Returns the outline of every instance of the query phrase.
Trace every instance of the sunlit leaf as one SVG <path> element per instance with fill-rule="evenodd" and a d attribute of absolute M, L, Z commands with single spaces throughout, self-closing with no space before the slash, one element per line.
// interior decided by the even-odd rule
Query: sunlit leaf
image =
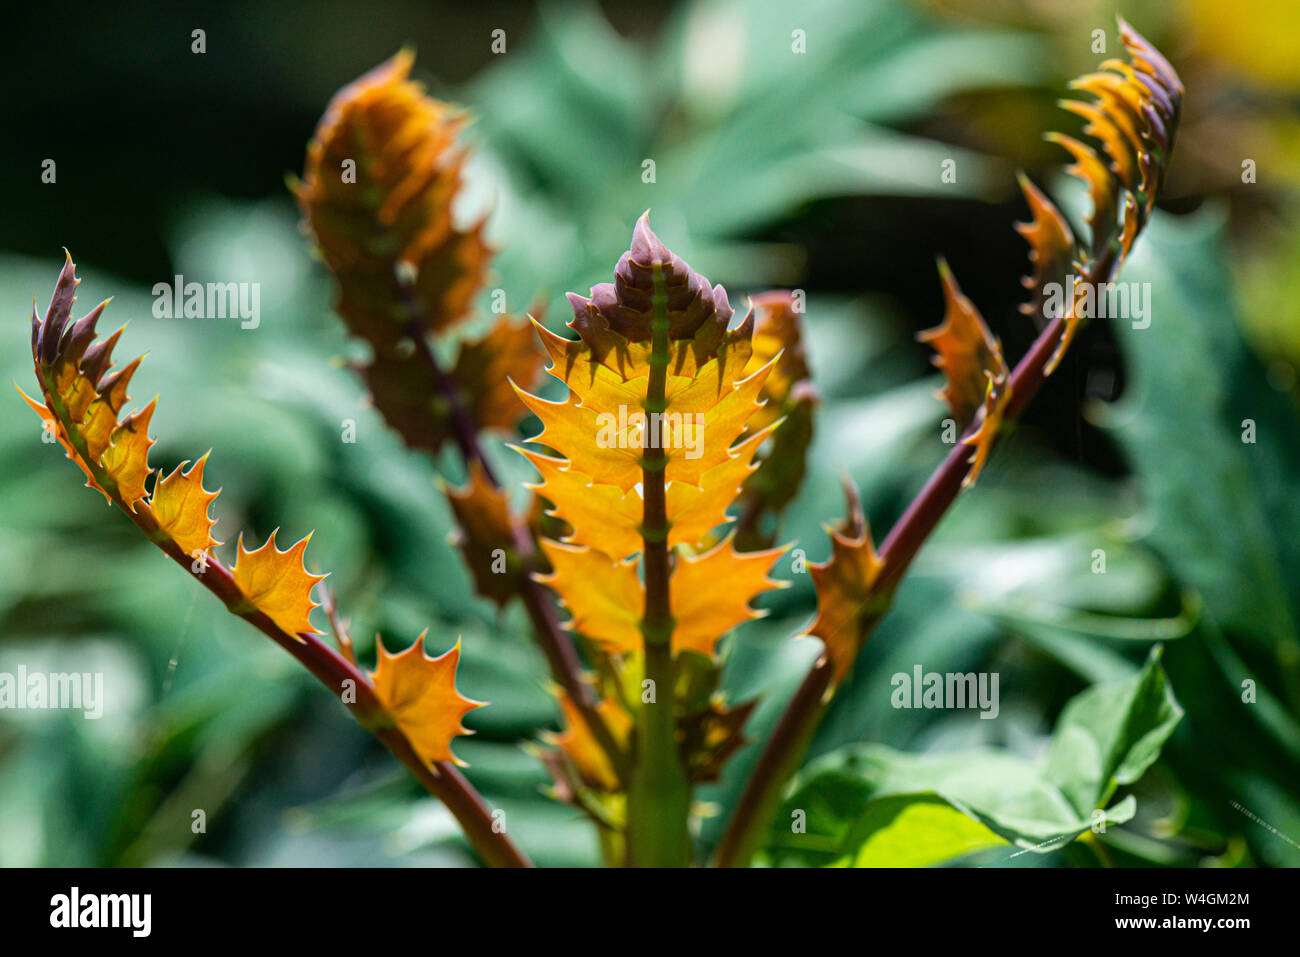
<path fill-rule="evenodd" d="M 639 650 L 645 601 L 634 555 L 645 549 L 643 453 L 657 414 L 661 414 L 665 465 L 654 481 L 665 481 L 668 548 L 699 545 L 711 530 L 727 521 L 727 511 L 753 467 L 754 456 L 776 422 L 756 419 L 764 386 L 779 370 L 776 347 L 769 358 L 752 366 L 754 317 L 729 331 L 732 312 L 722 287 L 713 287 L 665 247 L 642 217 L 636 225 L 630 250 L 619 260 L 614 281 L 593 287 L 590 298 L 570 294 L 577 340 L 567 340 L 537 327 L 552 363 L 549 372 L 569 387 L 565 400 L 545 400 L 519 390 L 522 401 L 543 421 L 543 431 L 531 440 L 557 451 L 558 457 L 521 449 L 543 477 L 531 486 L 570 527 L 566 543 L 542 542 L 554 571 L 540 579 L 559 593 L 571 615 L 570 626 L 613 654 Z M 776 584 L 766 577 L 780 551 L 739 554 L 729 540 L 699 555 L 678 554 L 669 582 L 674 649 L 712 654 L 717 640 L 731 628 L 757 616 L 749 602 Z M 662 309 L 669 330 L 664 408 L 650 408 L 651 326 L 656 308 Z"/>
<path fill-rule="evenodd" d="M 372 676 L 376 695 L 422 759 L 429 763 L 445 761 L 462 764 L 451 752 L 451 743 L 454 737 L 470 733 L 461 724 L 464 715 L 484 704 L 461 696 L 456 687 L 456 672 L 460 656 L 460 642 L 439 657 L 429 657 L 424 648 L 426 633 L 422 633 L 410 647 L 396 654 L 388 652 L 381 639 L 376 642 L 377 662 Z"/>
<path fill-rule="evenodd" d="M 855 487 L 846 484 L 845 491 L 848 502 L 848 514 L 839 528 L 828 528 L 833 553 L 826 562 L 808 566 L 817 591 L 818 610 L 816 618 L 805 633 L 821 639 L 833 667 L 833 681 L 837 686 L 847 675 L 872 628 L 889 603 L 889 596 L 880 592 L 876 586 L 883 564 L 876 554 Z"/>
<path fill-rule="evenodd" d="M 210 533 L 216 521 L 209 516 L 209 507 L 219 493 L 206 491 L 203 486 L 203 474 L 208 458 L 207 453 L 186 470 L 187 463 L 181 463 L 168 475 L 157 480 L 150 502 L 153 513 L 161 528 L 188 554 L 203 552 L 220 543 Z"/>
<path fill-rule="evenodd" d="M 242 533 L 238 539 L 236 560 L 231 570 L 236 585 L 252 606 L 263 612 L 287 634 L 296 636 L 302 633 L 317 634 L 317 630 L 310 623 L 310 612 L 319 605 L 312 596 L 316 584 L 327 576 L 309 573 L 304 566 L 304 555 L 311 534 L 282 551 L 275 544 L 276 533 L 274 530 L 263 545 L 251 551 L 244 545 Z"/>

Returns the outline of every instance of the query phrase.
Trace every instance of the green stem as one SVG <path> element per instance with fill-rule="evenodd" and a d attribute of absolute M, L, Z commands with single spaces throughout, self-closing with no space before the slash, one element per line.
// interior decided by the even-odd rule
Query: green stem
<path fill-rule="evenodd" d="M 667 409 L 666 390 L 669 353 L 667 297 L 662 264 L 653 265 L 654 293 L 649 381 L 643 411 L 646 417 L 642 462 L 644 573 L 645 604 L 642 622 L 645 685 L 638 719 L 639 751 L 628 797 L 628 862 L 639 867 L 678 867 L 690 864 L 691 848 L 687 824 L 690 794 L 677 746 L 674 707 L 674 664 L 671 641 L 675 623 L 672 617 L 669 590 L 670 560 L 666 498 L 666 456 L 662 415 Z"/>

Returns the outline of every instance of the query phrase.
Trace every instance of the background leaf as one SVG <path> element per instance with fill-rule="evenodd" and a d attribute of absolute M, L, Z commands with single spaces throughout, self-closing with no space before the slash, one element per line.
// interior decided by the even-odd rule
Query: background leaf
<path fill-rule="evenodd" d="M 1154 760 L 1183 713 L 1169 690 L 1155 650 L 1138 676 L 1085 690 L 1065 706 L 1043 760 L 1032 760 L 1006 750 L 986 749 L 908 755 L 879 745 L 851 746 L 824 757 L 809 767 L 778 815 L 768 853 L 778 862 L 828 863 L 846 858 L 863 866 L 880 866 L 886 854 L 913 843 L 911 854 L 899 855 L 898 866 L 923 866 L 1008 842 L 1039 853 L 1055 850 L 1095 825 L 1094 809 L 1108 802 L 1116 784 L 1132 784 Z M 1130 794 L 1101 815 L 1107 826 L 1127 822 L 1135 814 L 1136 802 Z M 806 815 L 807 834 L 790 830 L 800 813 Z M 967 817 L 966 823 L 955 820 L 954 812 Z"/>

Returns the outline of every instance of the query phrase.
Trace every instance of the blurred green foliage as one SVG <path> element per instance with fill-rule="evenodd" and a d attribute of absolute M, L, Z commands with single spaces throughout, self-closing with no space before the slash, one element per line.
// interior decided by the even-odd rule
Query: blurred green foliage
<path fill-rule="evenodd" d="M 1159 755 L 1163 745 L 1183 714 L 1159 665 L 1158 645 L 1139 674 L 1093 686 L 1072 699 L 1061 714 L 1045 753 L 1036 762 L 1001 749 L 983 748 L 909 756 L 878 745 L 848 747 L 816 762 L 805 773 L 773 823 L 770 853 L 776 860 L 839 866 L 922 866 L 942 863 L 973 851 L 1001 848 L 1001 858 L 990 855 L 990 863 L 1010 860 L 1028 851 L 1044 853 L 1061 848 L 1082 833 L 1132 821 L 1137 803 L 1132 793 L 1108 807 L 1117 786 L 1135 784 Z"/>
<path fill-rule="evenodd" d="M 810 761 L 840 763 L 867 743 L 887 746 L 897 761 L 942 763 L 975 748 L 1021 765 L 1045 754 L 1065 704 L 1097 683 L 1134 681 L 1155 641 L 1185 715 L 1156 766 L 1135 786 L 1135 816 L 1088 848 L 1008 858 L 1005 844 L 962 860 L 1030 866 L 1061 863 L 1300 865 L 1300 665 L 1295 626 L 1300 610 L 1300 434 L 1293 396 L 1273 387 L 1235 321 L 1224 207 L 1210 204 L 1192 216 L 1157 215 L 1123 278 L 1153 283 L 1150 328 L 1111 324 L 1126 369 L 1122 399 L 1085 409 L 1123 456 L 1125 475 L 1104 475 L 1050 451 L 1048 437 L 1024 426 L 1005 440 L 975 489 L 962 497 L 921 556 L 814 741 Z M 808 43 L 834 43 L 807 72 L 761 52 L 791 38 L 768 2 L 679 5 L 652 46 L 621 40 L 593 9 L 544 7 L 532 40 L 457 93 L 479 113 L 468 209 L 493 208 L 499 278 L 514 308 L 542 298 L 557 329 L 562 293 L 604 279 L 645 206 L 668 245 L 733 294 L 802 279 L 800 250 L 754 236 L 816 199 L 851 194 L 934 195 L 938 158 L 956 156 L 965 175 L 946 197 L 976 197 L 1010 179 L 1008 163 L 921 137 L 915 129 L 959 92 L 995 86 L 1053 86 L 1039 37 L 1017 29 L 942 24 L 906 3 L 808 5 Z M 452 819 L 284 655 L 198 590 L 91 492 L 14 395 L 0 424 L 0 669 L 103 671 L 108 703 L 100 721 L 71 712 L 0 712 L 0 864 L 471 864 Z M 542 865 L 595 865 L 600 855 L 588 825 L 541 793 L 546 775 L 523 747 L 558 717 L 518 607 L 501 614 L 473 596 L 435 480 L 462 476 L 451 455 L 434 464 L 403 449 L 340 360 L 351 351 L 286 197 L 259 202 L 214 201 L 179 212 L 171 242 L 176 273 L 261 283 L 262 326 L 245 332 L 233 321 L 153 319 L 148 291 L 82 264 L 82 305 L 113 294 L 108 320 L 130 321 L 121 354 L 150 353 L 135 381 L 136 400 L 160 394 L 153 465 L 169 467 L 213 447 L 209 482 L 222 485 L 217 536 L 315 533 L 307 561 L 328 572 L 364 653 L 376 630 L 400 647 L 428 625 L 434 650 L 464 637 L 461 688 L 493 704 L 467 718 L 477 735 L 456 745 L 475 784 L 506 814 L 516 840 Z M 879 536 L 943 455 L 935 383 L 908 334 L 918 322 L 879 297 L 830 296 L 810 289 L 808 353 L 823 397 L 808 478 L 783 531 L 809 561 L 828 552 L 821 524 L 841 514 L 840 476 L 854 478 Z M 768 600 L 769 615 L 730 638 L 724 682 L 735 701 L 759 697 L 749 736 L 761 742 L 818 648 L 795 635 L 813 612 L 812 584 L 787 563 L 776 570 L 794 585 Z M 919 664 L 933 671 L 998 671 L 1003 699 L 996 722 L 965 712 L 893 709 L 889 676 Z M 6 378 L 28 387 L 27 303 L 48 296 L 59 262 L 0 257 L 0 353 Z M 727 808 L 758 754 L 747 747 L 700 800 Z M 496 442 L 490 452 L 516 488 L 530 470 Z M 698 839 L 710 847 L 725 819 L 706 818 Z M 859 780 L 853 791 L 866 799 L 899 793 Z M 194 809 L 206 811 L 206 834 L 191 830 Z M 641 181 L 645 158 L 655 159 L 655 185 Z M 356 422 L 356 444 L 341 441 L 346 421 Z M 997 332 L 1025 320 L 990 316 Z M 916 819 L 935 823 L 927 800 Z"/>
<path fill-rule="evenodd" d="M 540 290 L 553 297 L 606 279 L 610 251 L 626 247 L 628 224 L 650 205 L 656 230 L 678 237 L 676 251 L 716 282 L 746 286 L 794 282 L 800 268 L 798 249 L 743 238 L 817 198 L 859 194 L 972 196 L 1009 177 L 1012 169 L 994 158 L 899 131 L 952 93 L 972 88 L 1025 86 L 1044 76 L 1040 47 L 1029 34 L 1012 30 L 951 29 L 908 5 L 886 0 L 808 5 L 794 22 L 779 0 L 734 3 L 707 1 L 676 6 L 655 43 L 646 49 L 620 38 L 592 5 L 545 3 L 529 48 L 501 59 L 462 93 L 478 118 L 483 165 L 491 166 L 489 196 L 497 204 L 495 226 L 504 243 L 497 265 L 511 296 L 527 301 Z M 956 183 L 941 183 L 933 171 L 950 158 L 960 171 Z M 814 57 L 793 50 L 800 43 L 818 45 Z"/>

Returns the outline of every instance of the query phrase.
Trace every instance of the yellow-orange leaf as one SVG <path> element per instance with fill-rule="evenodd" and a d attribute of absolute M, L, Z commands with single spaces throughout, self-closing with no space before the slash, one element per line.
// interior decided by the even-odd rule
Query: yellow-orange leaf
<path fill-rule="evenodd" d="M 971 458 L 972 467 L 964 478 L 963 485 L 973 484 L 982 469 L 996 438 L 1006 403 L 1010 396 L 1009 370 L 1002 353 L 1000 342 L 992 336 L 979 312 L 961 291 L 946 263 L 941 260 L 939 265 L 947 308 L 941 326 L 919 333 L 918 338 L 936 348 L 935 365 L 944 370 L 947 382 L 940 394 L 947 402 L 959 426 L 964 428 L 979 419 L 978 427 L 962 441 L 974 447 Z"/>
<path fill-rule="evenodd" d="M 399 261 L 415 268 L 409 292 L 427 326 L 423 332 L 439 331 L 463 319 L 482 281 L 489 254 L 478 227 L 464 233 L 454 228 L 450 204 L 459 187 L 464 157 L 455 144 L 466 117 L 449 105 L 425 96 L 422 86 L 409 78 L 415 56 L 406 49 L 335 94 L 308 148 L 303 180 L 294 189 L 325 261 L 339 280 L 338 309 L 354 333 L 370 341 L 377 354 L 390 353 L 407 334 L 404 298 L 394 274 Z"/>
<path fill-rule="evenodd" d="M 145 498 L 149 474 L 148 453 L 153 441 L 148 434 L 154 402 L 119 421 L 119 415 L 128 401 L 127 388 L 142 359 L 137 359 L 114 371 L 111 352 L 121 335 L 121 329 L 104 339 L 95 340 L 97 322 L 108 304 L 106 300 L 74 323 L 71 314 L 80 280 L 75 277 L 75 265 L 65 251 L 65 261 L 44 319 L 32 312 L 32 354 L 44 401 L 43 406 L 24 394 L 24 398 L 37 414 L 54 423 L 54 434 L 69 455 L 87 475 L 88 485 L 99 489 L 111 502 L 115 499 L 133 511 Z"/>
<path fill-rule="evenodd" d="M 801 314 L 794 294 L 785 290 L 774 290 L 751 296 L 755 319 L 751 354 L 744 374 L 750 374 L 773 360 L 777 360 L 776 368 L 765 382 L 763 396 L 767 401 L 762 410 L 755 414 L 751 427 L 760 428 L 776 421 L 789 411 L 788 406 L 805 397 L 815 399 L 802 333 Z"/>
<path fill-rule="evenodd" d="M 486 704 L 463 697 L 456 688 L 456 672 L 460 655 L 460 641 L 440 657 L 429 657 L 423 648 L 427 630 L 405 651 L 395 654 L 388 653 L 381 640 L 377 640 L 377 662 L 372 677 L 376 696 L 422 760 L 428 763 L 448 761 L 464 765 L 451 751 L 451 741 L 458 735 L 471 733 L 462 726 L 462 720 L 467 713 Z"/>
<path fill-rule="evenodd" d="M 620 785 L 618 777 L 607 755 L 569 695 L 561 689 L 556 694 L 562 709 L 564 729 L 561 733 L 548 732 L 543 735 L 543 741 L 563 751 L 587 786 L 605 791 L 616 791 Z M 595 710 L 620 746 L 625 746 L 633 725 L 633 717 L 613 698 L 604 698 L 596 706 Z"/>
<path fill-rule="evenodd" d="M 762 615 L 749 604 L 759 593 L 785 585 L 766 576 L 784 549 L 736 553 L 731 536 L 701 556 L 681 556 L 671 578 L 670 602 L 676 625 L 672 638 L 672 648 L 712 655 L 717 640 L 738 625 Z M 541 541 L 554 571 L 537 579 L 558 591 L 572 617 L 567 626 L 591 638 L 611 653 L 627 653 L 641 648 L 640 622 L 645 598 L 634 560 L 616 561 L 594 548 Z"/>
<path fill-rule="evenodd" d="M 647 598 L 632 554 L 654 552 L 662 569 L 663 552 L 697 545 L 729 518 L 727 510 L 754 469 L 754 457 L 777 424 L 776 416 L 762 415 L 764 388 L 774 374 L 789 376 L 798 370 L 780 364 L 782 332 L 773 331 L 770 354 L 752 363 L 755 321 L 752 312 L 736 329 L 728 329 L 733 314 L 723 288 L 713 286 L 663 245 L 642 215 L 634 228 L 631 246 L 618 262 L 612 282 L 592 286 L 590 298 L 571 294 L 573 341 L 536 327 L 552 363 L 547 371 L 569 388 L 565 399 L 550 401 L 517 389 L 522 402 L 542 421 L 542 431 L 531 440 L 557 451 L 559 457 L 524 451 L 542 476 L 532 487 L 568 529 L 566 542 L 542 542 L 554 571 L 538 579 L 557 591 L 573 618 L 568 625 L 613 655 L 641 650 Z M 774 584 L 765 577 L 779 552 L 740 555 L 729 538 L 717 548 L 695 558 L 679 553 L 666 585 L 668 607 L 654 610 L 672 623 L 671 648 L 711 655 L 718 639 L 736 625 L 756 616 L 749 601 Z"/>
<path fill-rule="evenodd" d="M 722 768 L 731 755 L 747 742 L 743 734 L 744 725 L 757 704 L 757 699 L 730 707 L 720 692 L 710 697 L 706 707 L 695 713 L 684 716 L 678 723 L 682 740 L 681 749 L 686 761 L 689 779 L 696 783 L 717 781 Z"/>
<path fill-rule="evenodd" d="M 1097 139 L 1102 143 L 1105 154 L 1111 159 L 1111 169 L 1118 174 L 1123 185 L 1130 190 L 1136 188 L 1138 181 L 1136 177 L 1137 162 L 1133 150 L 1133 142 L 1120 124 L 1120 118 L 1098 104 L 1075 100 L 1063 99 L 1057 102 L 1062 108 L 1083 118 L 1086 122 L 1083 128 L 1084 133 Z"/>
<path fill-rule="evenodd" d="M 764 615 L 749 604 L 762 592 L 788 585 L 768 578 L 768 573 L 786 548 L 740 553 L 734 549 L 734 533 L 705 553 L 695 556 L 680 556 L 670 580 L 670 604 L 676 624 L 672 636 L 672 645 L 675 651 L 692 651 L 708 656 L 712 656 L 717 641 L 736 626 Z"/>
<path fill-rule="evenodd" d="M 510 574 L 510 558 L 516 550 L 512 524 L 513 520 L 505 491 L 490 484 L 481 465 L 476 460 L 469 467 L 469 481 L 464 488 L 447 490 L 448 501 L 456 517 L 456 530 L 453 534 L 453 542 L 461 549 L 479 594 L 503 606 L 517 591 L 518 583 L 514 574 Z"/>
<path fill-rule="evenodd" d="M 542 369 L 544 358 L 530 323 L 504 316 L 483 336 L 463 343 L 452 372 L 452 377 L 466 397 L 473 420 L 480 429 L 514 429 L 521 416 L 521 409 L 509 382 L 530 385 L 536 381 Z"/>
<path fill-rule="evenodd" d="M 612 485 L 593 484 L 590 477 L 570 467 L 567 459 L 546 456 L 532 450 L 511 446 L 529 460 L 539 472 L 542 481 L 526 485 L 551 504 L 547 514 L 567 522 L 572 532 L 565 540 L 570 544 L 597 546 L 611 556 L 624 558 L 642 549 L 642 540 L 638 529 L 641 521 L 643 501 L 636 489 L 624 491 Z"/>
<path fill-rule="evenodd" d="M 569 466 L 566 459 L 545 456 L 531 450 L 516 448 L 538 469 L 543 482 L 527 485 L 552 504 L 549 514 L 568 523 L 572 530 L 565 542 L 596 547 L 613 557 L 624 558 L 643 549 L 640 527 L 644 502 L 636 487 L 625 492 L 616 486 L 595 483 L 586 475 Z M 666 507 L 670 522 L 668 546 L 697 544 L 712 529 L 728 521 L 727 509 L 736 497 L 746 477 L 757 467 L 752 460 L 758 447 L 771 436 L 773 426 L 744 438 L 723 462 L 704 475 L 699 486 L 676 481 L 666 489 Z"/>
<path fill-rule="evenodd" d="M 251 605 L 262 612 L 287 634 L 296 637 L 301 633 L 319 634 L 310 621 L 310 612 L 320 604 L 312 599 L 315 585 L 328 576 L 311 574 L 304 566 L 304 554 L 311 535 L 305 537 L 283 552 L 274 545 L 277 531 L 273 531 L 262 547 L 252 551 L 245 549 L 242 532 L 238 538 L 236 562 L 231 571 L 236 585 Z"/>
<path fill-rule="evenodd" d="M 755 461 L 759 448 L 775 434 L 780 435 L 786 424 L 778 420 L 765 428 L 748 434 L 731 449 L 729 457 L 701 476 L 699 487 L 682 482 L 671 483 L 666 489 L 666 508 L 670 524 L 668 546 L 691 545 L 702 541 L 708 532 L 729 519 L 727 511 L 748 478 L 760 467 Z"/>
<path fill-rule="evenodd" d="M 641 459 L 648 420 L 642 410 L 648 376 L 621 383 L 632 400 L 619 403 L 608 393 L 604 404 L 588 405 L 587 395 L 571 384 L 568 399 L 550 402 L 516 389 L 520 398 L 543 423 L 543 431 L 530 440 L 553 448 L 594 481 L 628 490 L 641 480 Z M 666 423 L 672 437 L 666 444 L 665 481 L 699 484 L 703 474 L 731 458 L 730 446 L 759 408 L 758 396 L 774 365 L 770 362 L 738 382 L 739 367 L 728 370 L 704 364 L 695 380 L 674 376 L 668 377 Z"/>
<path fill-rule="evenodd" d="M 1092 256 L 1100 255 L 1099 244 L 1107 241 L 1115 225 L 1117 184 L 1109 169 L 1092 148 L 1072 137 L 1061 133 L 1049 132 L 1044 138 L 1067 150 L 1075 161 L 1066 167 L 1066 172 L 1082 181 L 1088 189 L 1092 208 L 1087 220 L 1091 236 Z"/>
<path fill-rule="evenodd" d="M 143 409 L 130 415 L 112 431 L 109 444 L 101 456 L 101 462 L 107 475 L 116 483 L 118 494 L 127 506 L 132 507 L 146 495 L 146 481 L 151 471 L 148 462 L 148 453 L 155 441 L 147 434 L 156 405 L 156 397 Z"/>
<path fill-rule="evenodd" d="M 188 555 L 205 552 L 219 543 L 210 532 L 216 521 L 209 516 L 210 505 L 218 497 L 219 491 L 209 492 L 203 486 L 203 474 L 208 458 L 207 453 L 186 470 L 187 462 L 182 462 L 168 476 L 158 479 L 149 503 L 154 517 L 162 531 L 169 537 Z"/>
<path fill-rule="evenodd" d="M 839 529 L 827 528 L 833 552 L 825 563 L 808 565 L 817 593 L 818 613 L 806 633 L 821 639 L 832 666 L 833 684 L 838 685 L 849 672 L 875 622 L 888 606 L 889 596 L 875 588 L 883 566 L 874 549 L 856 489 L 846 483 L 847 517 Z"/>
<path fill-rule="evenodd" d="M 561 597 L 572 618 L 566 626 L 588 637 L 611 653 L 625 653 L 641 648 L 640 622 L 644 603 L 642 587 L 637 577 L 635 560 L 615 561 L 606 554 L 591 547 L 567 545 L 543 539 L 541 545 L 552 567 L 552 573 L 537 576 L 538 581 L 554 589 Z"/>
<path fill-rule="evenodd" d="M 1097 284 L 1113 281 L 1153 209 L 1180 119 L 1183 84 L 1167 59 L 1120 17 L 1120 35 L 1130 61 L 1106 60 L 1099 71 L 1077 79 L 1070 85 L 1095 97 L 1092 101 L 1062 100 L 1060 106 L 1086 120 L 1083 132 L 1101 144 L 1101 156 L 1090 146 L 1063 134 L 1048 134 L 1048 139 L 1064 147 L 1075 161 L 1066 171 L 1085 182 L 1093 204 L 1088 221 L 1091 233 L 1090 249 L 1076 249 L 1078 264 L 1087 271 L 1086 281 Z M 1081 317 L 1072 311 L 1063 316 L 1064 327 L 1060 341 L 1044 370 L 1049 375 L 1056 369 L 1076 335 Z"/>
<path fill-rule="evenodd" d="M 46 406 L 27 395 L 21 388 L 16 386 L 17 390 L 24 401 L 41 420 L 44 429 L 52 434 L 64 450 L 67 458 L 75 462 L 86 476 L 86 487 L 97 489 L 111 506 L 112 498 L 96 481 L 91 471 L 71 443 L 66 430 L 58 419 Z"/>
<path fill-rule="evenodd" d="M 737 535 L 737 546 L 745 551 L 770 545 L 775 539 L 775 517 L 793 499 L 805 477 L 807 452 L 812 442 L 814 412 L 820 400 L 812 381 L 803 342 L 802 323 L 802 301 L 789 291 L 774 290 L 751 297 L 755 319 L 753 350 L 746 372 L 751 372 L 772 359 L 779 357 L 775 371 L 768 377 L 761 396 L 765 404 L 748 425 L 751 430 L 780 423 L 769 449 L 758 458 L 757 468 L 745 480 L 742 496 L 744 507 Z"/>
<path fill-rule="evenodd" d="M 338 285 L 337 309 L 352 333 L 369 342 L 373 358 L 359 367 L 375 406 L 409 446 L 437 453 L 452 434 L 452 417 L 466 412 L 478 428 L 512 428 L 521 413 L 506 378 L 530 385 L 540 369 L 541 356 L 525 323 L 503 317 L 483 338 L 464 343 L 455 367 L 444 373 L 428 340 L 447 332 L 468 317 L 475 297 L 482 288 L 493 252 L 484 241 L 482 220 L 463 230 L 452 215 L 452 204 L 459 192 L 465 154 L 456 142 L 468 119 L 463 111 L 429 96 L 411 77 L 414 55 L 406 49 L 336 93 L 309 144 L 302 182 L 293 187 L 308 225 Z"/>
<path fill-rule="evenodd" d="M 961 441 L 974 449 L 970 458 L 971 466 L 961 482 L 964 488 L 974 484 L 981 472 L 989 456 L 1004 418 L 1004 412 L 1012 391 L 1009 380 L 1005 376 L 999 380 L 989 376 L 985 401 L 982 414 L 977 428 Z"/>
<path fill-rule="evenodd" d="M 932 362 L 945 373 L 945 385 L 939 394 L 948 404 L 960 428 L 972 422 L 986 399 L 988 377 L 1005 377 L 1007 370 L 1000 344 L 991 334 L 978 310 L 962 292 L 946 262 L 940 259 L 939 266 L 945 300 L 945 314 L 940 326 L 919 333 L 918 339 L 931 345 L 937 353 Z"/>
<path fill-rule="evenodd" d="M 1023 286 L 1032 292 L 1033 298 L 1019 307 L 1023 314 L 1035 316 L 1043 323 L 1051 317 L 1044 315 L 1044 304 L 1048 297 L 1045 287 L 1052 283 L 1060 285 L 1066 282 L 1071 268 L 1074 249 L 1074 238 L 1068 223 L 1056 207 L 1023 173 L 1017 177 L 1032 215 L 1029 222 L 1015 224 L 1015 228 L 1030 246 L 1029 258 L 1033 269 L 1031 275 L 1022 278 Z"/>

